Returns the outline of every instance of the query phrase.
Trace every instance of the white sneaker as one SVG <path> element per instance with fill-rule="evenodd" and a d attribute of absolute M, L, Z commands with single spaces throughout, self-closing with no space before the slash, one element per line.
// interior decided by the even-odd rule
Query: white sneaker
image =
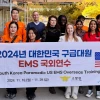
<path fill-rule="evenodd" d="M 77 95 L 75 94 L 73 94 L 72 97 L 73 99 L 77 99 Z"/>
<path fill-rule="evenodd" d="M 88 90 L 87 95 L 86 93 L 86 97 L 88 97 L 88 98 L 92 96 L 93 95 L 93 91 L 92 90 Z"/>
<path fill-rule="evenodd" d="M 65 93 L 65 98 L 68 99 L 70 98 L 70 93 Z"/>
<path fill-rule="evenodd" d="M 99 99 L 100 99 L 100 95 L 97 95 L 96 98 Z"/>
<path fill-rule="evenodd" d="M 96 98 L 99 99 L 100 99 L 100 91 L 97 91 Z"/>

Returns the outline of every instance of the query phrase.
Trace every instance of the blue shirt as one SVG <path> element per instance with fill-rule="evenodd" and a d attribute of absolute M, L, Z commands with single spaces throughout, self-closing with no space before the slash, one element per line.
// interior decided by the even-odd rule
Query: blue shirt
<path fill-rule="evenodd" d="M 38 32 L 38 37 L 37 35 L 38 39 L 42 37 L 43 31 L 45 28 L 45 24 L 41 22 L 40 21 L 38 25 L 37 25 L 33 22 L 29 22 L 31 23 L 28 23 L 27 27 L 27 31 L 31 28 L 35 28 Z"/>

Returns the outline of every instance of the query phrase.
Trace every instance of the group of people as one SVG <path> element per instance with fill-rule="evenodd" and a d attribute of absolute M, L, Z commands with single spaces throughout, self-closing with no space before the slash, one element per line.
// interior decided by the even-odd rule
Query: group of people
<path fill-rule="evenodd" d="M 60 15 L 57 19 L 57 17 L 53 15 L 49 16 L 48 21 L 46 27 L 45 24 L 39 21 L 39 13 L 36 11 L 32 12 L 33 22 L 28 23 L 27 27 L 25 27 L 24 23 L 20 22 L 19 19 L 19 10 L 15 8 L 11 11 L 12 20 L 6 23 L 4 29 L 3 35 L 1 39 L 3 43 L 12 43 L 29 42 L 84 42 L 82 41 L 89 42 L 99 42 L 100 40 L 100 14 L 96 16 L 96 20 L 91 20 L 88 27 L 83 25 L 85 24 L 84 23 L 85 17 L 81 15 L 79 16 L 78 17 L 75 24 L 68 23 L 67 19 L 65 15 Z M 64 91 L 65 93 L 65 98 L 69 99 L 71 97 L 75 99 L 77 99 L 78 93 L 83 93 L 84 91 L 83 87 L 75 86 L 71 87 L 67 86 L 69 87 L 59 87 L 59 89 Z M 37 88 L 35 87 L 33 88 L 26 88 L 26 96 L 28 100 L 32 100 L 36 97 L 35 92 Z M 16 95 L 17 93 L 17 89 L 15 88 L 7 88 L 7 94 L 4 96 L 7 98 L 13 99 Z M 91 97 L 93 93 L 93 86 L 89 86 L 86 96 L 89 97 Z M 100 99 L 100 86 L 96 86 L 96 98 Z M 54 87 L 49 87 L 49 89 L 50 93 L 55 94 L 56 92 Z"/>

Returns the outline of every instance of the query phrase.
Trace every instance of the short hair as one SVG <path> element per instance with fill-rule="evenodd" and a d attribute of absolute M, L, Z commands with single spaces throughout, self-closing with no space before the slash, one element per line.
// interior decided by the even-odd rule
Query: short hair
<path fill-rule="evenodd" d="M 18 29 L 18 23 L 14 21 L 12 21 L 11 23 L 10 21 L 9 28 L 10 30 L 10 26 L 13 24 L 15 24 L 17 27 L 17 31 Z"/>
<path fill-rule="evenodd" d="M 61 25 L 61 20 L 63 16 L 66 20 L 66 25 L 67 23 L 67 17 L 64 15 L 60 15 L 58 18 L 58 24 Z"/>
<path fill-rule="evenodd" d="M 81 22 L 82 26 L 83 24 L 83 22 L 81 20 L 77 19 L 75 25 L 79 22 Z"/>
<path fill-rule="evenodd" d="M 19 10 L 17 8 L 13 8 L 11 11 L 11 15 L 12 14 L 14 10 L 18 11 L 19 14 Z"/>
<path fill-rule="evenodd" d="M 85 17 L 83 15 L 79 15 L 77 19 L 80 19 L 78 20 L 83 19 L 85 20 Z"/>
<path fill-rule="evenodd" d="M 96 17 L 97 20 L 100 19 L 100 15 L 99 13 Z"/>

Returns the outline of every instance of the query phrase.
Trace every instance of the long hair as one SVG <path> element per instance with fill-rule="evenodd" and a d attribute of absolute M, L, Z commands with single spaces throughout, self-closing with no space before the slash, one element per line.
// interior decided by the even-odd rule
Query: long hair
<path fill-rule="evenodd" d="M 57 21 L 57 17 L 53 15 L 51 15 L 50 17 L 49 15 L 47 26 L 46 28 L 48 28 L 46 29 L 50 28 L 50 22 L 51 18 L 55 18 L 56 19 L 56 23 L 55 28 L 58 29 L 59 29 L 59 26 Z"/>
<path fill-rule="evenodd" d="M 83 22 L 81 20 L 77 19 L 75 25 L 76 26 L 78 22 L 82 22 L 81 23 L 83 26 Z"/>
<path fill-rule="evenodd" d="M 15 24 L 17 26 L 17 30 L 18 30 L 18 26 L 17 22 L 14 21 L 10 22 L 9 27 L 10 30 L 10 26 L 13 24 Z"/>
<path fill-rule="evenodd" d="M 98 33 L 99 31 L 97 22 L 95 20 L 91 20 L 89 24 L 88 33 L 88 35 L 90 38 L 91 30 L 90 26 L 93 21 L 96 23 L 96 30 L 95 28 L 96 37 L 99 37 Z"/>
<path fill-rule="evenodd" d="M 36 36 L 35 40 L 39 40 L 37 39 L 38 37 L 37 38 L 38 34 L 38 31 L 34 28 L 30 28 L 27 32 L 27 41 L 25 42 L 29 42 L 30 40 L 29 35 L 29 31 L 32 30 Z"/>
<path fill-rule="evenodd" d="M 65 40 L 68 41 L 69 35 L 67 31 L 67 29 L 68 25 L 72 25 L 73 26 L 73 30 L 74 30 L 74 26 L 71 24 L 66 24 L 65 36 Z M 78 39 L 76 35 L 75 30 L 73 33 L 73 37 L 76 42 L 78 42 Z"/>
<path fill-rule="evenodd" d="M 83 22 L 82 21 L 78 19 L 78 21 L 77 19 L 75 24 L 76 28 L 75 33 L 77 30 L 77 24 L 79 21 L 82 25 L 83 27 Z M 82 29 L 82 28 L 81 27 L 81 29 Z"/>
<path fill-rule="evenodd" d="M 9 37 L 10 35 L 10 28 L 12 24 L 15 24 L 17 28 L 17 32 L 16 30 L 17 33 L 19 26 L 18 28 L 18 23 L 14 21 L 12 21 L 11 23 L 10 21 L 9 28 Z"/>

